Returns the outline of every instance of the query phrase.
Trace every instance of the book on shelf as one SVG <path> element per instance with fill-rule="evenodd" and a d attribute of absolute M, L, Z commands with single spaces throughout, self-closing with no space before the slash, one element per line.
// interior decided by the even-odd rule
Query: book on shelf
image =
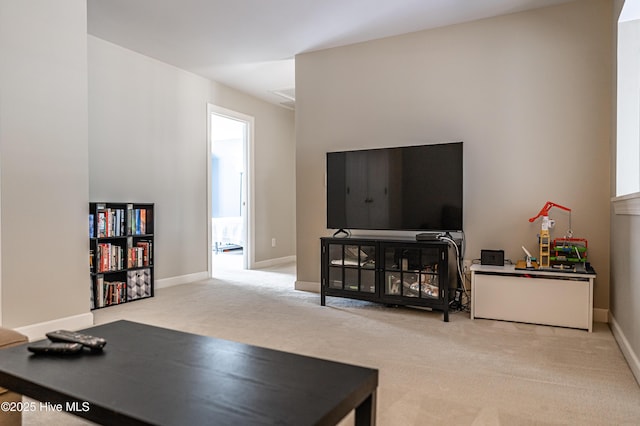
<path fill-rule="evenodd" d="M 146 234 L 146 209 L 140 209 L 140 234 Z"/>
<path fill-rule="evenodd" d="M 96 267 L 97 265 L 97 272 L 102 272 L 115 271 L 124 269 L 123 248 L 121 246 L 109 243 L 101 243 L 96 246 L 97 254 Z"/>
<path fill-rule="evenodd" d="M 151 265 L 152 259 L 152 240 L 140 240 L 135 242 L 135 246 L 132 241 L 127 249 L 127 262 L 128 268 L 142 267 Z"/>
<path fill-rule="evenodd" d="M 99 275 L 96 277 L 95 298 L 92 291 L 92 299 L 91 303 L 93 308 L 98 308 L 123 303 L 127 301 L 127 283 L 122 281 L 106 281 L 103 275 Z"/>
<path fill-rule="evenodd" d="M 137 248 L 141 250 L 142 260 L 142 264 L 138 266 L 148 266 L 152 264 L 152 258 L 153 246 L 152 248 L 153 242 L 150 240 L 141 240 L 136 243 Z"/>
<path fill-rule="evenodd" d="M 140 235 L 145 234 L 146 230 L 146 209 L 135 209 L 135 222 L 134 235 Z"/>
<path fill-rule="evenodd" d="M 93 280 L 90 280 L 90 309 L 95 309 L 96 307 L 94 293 L 95 295 L 94 284 Z"/>
<path fill-rule="evenodd" d="M 96 293 L 95 302 L 95 306 L 99 308 L 104 306 L 104 276 L 99 274 L 96 278 L 96 287 L 95 289 Z"/>
<path fill-rule="evenodd" d="M 148 233 L 149 229 L 148 225 L 151 219 L 151 210 L 144 208 L 135 208 L 130 204 L 127 209 L 127 219 L 129 224 L 128 235 L 143 235 Z"/>
<path fill-rule="evenodd" d="M 97 214 L 97 238 L 106 237 L 106 212 L 104 211 L 99 211 L 95 214 Z"/>
<path fill-rule="evenodd" d="M 97 219 L 95 218 L 90 213 L 90 235 L 93 236 L 94 222 L 97 220 L 97 237 L 100 238 L 126 236 L 125 227 L 126 217 L 125 210 L 120 208 L 107 208 L 105 207 L 96 211 Z"/>
<path fill-rule="evenodd" d="M 104 285 L 104 293 L 103 306 L 106 306 L 118 304 L 126 302 L 126 283 L 121 281 L 112 281 L 106 282 L 105 280 Z"/>
<path fill-rule="evenodd" d="M 105 282 L 105 306 L 118 304 L 126 302 L 126 283 L 122 281 L 114 281 L 110 282 Z"/>
<path fill-rule="evenodd" d="M 144 266 L 143 251 L 142 247 L 128 247 L 128 268 L 132 268 Z"/>
<path fill-rule="evenodd" d="M 127 207 L 127 211 L 126 213 L 127 217 L 126 222 L 128 226 L 127 233 L 129 235 L 134 235 L 135 226 L 134 225 L 134 221 L 135 217 L 133 211 L 133 205 L 128 203 Z"/>

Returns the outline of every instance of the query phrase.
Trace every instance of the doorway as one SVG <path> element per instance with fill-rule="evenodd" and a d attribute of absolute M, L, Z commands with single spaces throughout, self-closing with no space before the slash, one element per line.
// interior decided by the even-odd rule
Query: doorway
<path fill-rule="evenodd" d="M 253 118 L 240 113 L 212 105 L 208 105 L 209 136 L 208 141 L 208 219 L 208 237 L 209 275 L 214 276 L 219 269 L 250 269 L 252 265 L 252 249 L 253 245 L 251 228 L 251 181 L 252 171 L 251 154 L 253 127 Z"/>

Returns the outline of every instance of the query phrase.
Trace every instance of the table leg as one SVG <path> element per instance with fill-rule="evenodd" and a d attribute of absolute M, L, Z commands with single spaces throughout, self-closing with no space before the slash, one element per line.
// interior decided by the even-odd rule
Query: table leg
<path fill-rule="evenodd" d="M 370 395 L 355 409 L 355 426 L 374 426 L 376 423 L 376 390 Z"/>

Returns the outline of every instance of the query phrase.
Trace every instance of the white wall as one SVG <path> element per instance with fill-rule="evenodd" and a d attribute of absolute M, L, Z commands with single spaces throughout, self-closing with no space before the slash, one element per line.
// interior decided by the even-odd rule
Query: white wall
<path fill-rule="evenodd" d="M 49 1 L 45 0 L 3 0 L 0 4 L 0 135 L 2 280 L 1 324 L 6 327 L 22 327 L 62 318 L 79 317 L 90 323 L 89 303 L 88 222 L 87 76 L 86 63 L 86 2 L 82 0 Z"/>
<path fill-rule="evenodd" d="M 325 218 L 324 157 L 327 151 L 463 140 L 465 144 L 464 223 L 467 240 L 466 259 L 479 258 L 481 249 L 504 249 L 506 257 L 515 261 L 523 257 L 522 244 L 536 253 L 540 222 L 529 223 L 547 200 L 573 208 L 572 225 L 575 237 L 588 238 L 591 262 L 598 273 L 595 289 L 595 308 L 609 308 L 609 152 L 611 96 L 611 10 L 610 1 L 588 0 L 306 54 L 296 56 L 297 218 L 298 288 L 307 288 L 320 280 L 320 236 L 329 235 Z M 551 236 L 560 238 L 568 227 L 568 216 L 561 210 L 551 210 L 558 224 Z"/>
<path fill-rule="evenodd" d="M 207 102 L 255 117 L 255 237 L 255 262 L 290 256 L 295 254 L 294 183 L 294 117 L 291 111 L 267 103 L 224 86 L 89 35 L 89 143 L 90 197 L 92 201 L 130 201 L 152 202 L 156 204 L 156 267 L 156 279 L 165 279 L 203 272 L 207 270 L 207 151 Z M 277 248 L 271 247 L 271 237 L 277 237 Z"/>

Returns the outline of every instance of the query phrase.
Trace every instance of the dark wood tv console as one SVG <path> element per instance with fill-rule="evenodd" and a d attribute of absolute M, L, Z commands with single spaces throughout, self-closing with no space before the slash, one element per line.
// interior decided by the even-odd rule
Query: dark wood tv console
<path fill-rule="evenodd" d="M 444 315 L 444 321 L 448 322 L 449 304 L 453 295 L 451 290 L 457 286 L 457 269 L 455 248 L 445 241 L 418 241 L 408 238 L 386 238 L 352 237 L 346 238 L 324 237 L 321 241 L 321 305 L 326 306 L 326 296 L 330 296 L 364 300 L 391 305 L 420 306 L 442 311 Z"/>

